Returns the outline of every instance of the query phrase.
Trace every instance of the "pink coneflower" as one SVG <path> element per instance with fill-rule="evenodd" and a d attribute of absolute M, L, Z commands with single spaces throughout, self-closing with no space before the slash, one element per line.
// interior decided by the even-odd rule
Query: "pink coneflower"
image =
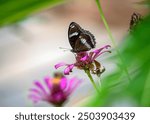
<path fill-rule="evenodd" d="M 108 52 L 110 53 L 110 50 L 104 50 L 107 49 L 111 46 L 109 45 L 107 45 L 103 47 L 95 50 L 91 52 L 83 52 L 75 53 L 76 62 L 72 64 L 67 64 L 62 62 L 55 65 L 55 67 L 56 69 L 62 66 L 66 66 L 65 71 L 64 69 L 64 73 L 65 75 L 69 75 L 69 73 L 73 71 L 71 70 L 75 67 L 78 67 L 76 68 L 81 69 L 85 71 L 89 71 L 94 74 L 97 74 L 99 77 L 105 70 L 106 69 L 102 66 L 101 65 L 97 60 L 96 62 L 96 58 L 103 54 L 103 53 Z"/>
<path fill-rule="evenodd" d="M 59 106 L 59 107 L 63 105 L 63 103 L 67 101 L 70 95 L 81 81 L 82 80 L 76 79 L 78 78 L 73 78 L 69 79 L 65 77 L 62 74 L 62 76 L 59 74 L 55 74 L 54 78 L 49 77 L 45 77 L 44 80 L 45 84 L 40 83 L 42 82 L 36 81 L 34 82 L 35 88 L 30 89 L 30 93 L 29 98 L 32 99 L 33 102 L 36 103 L 40 101 L 45 101 L 54 105 L 55 106 Z"/>

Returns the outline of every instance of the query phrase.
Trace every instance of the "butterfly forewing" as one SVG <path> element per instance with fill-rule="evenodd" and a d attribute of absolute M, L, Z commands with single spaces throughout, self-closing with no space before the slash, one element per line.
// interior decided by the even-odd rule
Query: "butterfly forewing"
<path fill-rule="evenodd" d="M 73 50 L 75 47 L 75 42 L 78 38 L 80 34 L 80 26 L 77 24 L 73 22 L 69 25 L 68 36 L 69 42 Z"/>
<path fill-rule="evenodd" d="M 88 51 L 93 48 L 94 48 L 96 43 L 95 40 L 94 36 L 88 31 L 85 30 L 80 27 L 77 23 L 73 22 L 69 25 L 68 36 L 69 42 L 72 48 L 72 52 L 79 52 Z"/>

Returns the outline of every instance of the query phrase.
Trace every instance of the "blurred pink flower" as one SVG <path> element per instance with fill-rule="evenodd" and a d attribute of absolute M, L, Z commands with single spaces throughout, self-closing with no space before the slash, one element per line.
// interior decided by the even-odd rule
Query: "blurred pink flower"
<path fill-rule="evenodd" d="M 51 103 L 55 106 L 62 106 L 64 102 L 68 100 L 68 98 L 70 95 L 78 85 L 79 83 L 80 85 L 81 80 L 80 80 L 76 78 L 67 79 L 66 77 L 58 78 L 54 78 L 46 77 L 44 80 L 45 84 L 40 83 L 42 82 L 36 81 L 34 82 L 35 88 L 30 89 L 30 93 L 29 98 L 35 103 L 39 102 L 40 101 L 45 101 L 49 103 Z"/>
<path fill-rule="evenodd" d="M 103 54 L 103 53 L 108 52 L 110 53 L 110 50 L 104 50 L 110 48 L 110 45 L 105 45 L 104 47 L 97 49 L 91 52 L 83 52 L 75 53 L 76 62 L 72 64 L 67 64 L 63 62 L 56 64 L 55 67 L 56 69 L 62 66 L 66 66 L 65 71 L 64 69 L 64 73 L 65 75 L 69 75 L 69 73 L 73 71 L 71 70 L 75 67 L 80 68 L 78 69 L 82 69 L 86 71 L 87 70 L 91 71 L 93 74 L 97 74 L 99 76 L 104 72 L 105 68 L 101 66 L 101 65 L 97 60 L 96 62 L 96 58 Z"/>

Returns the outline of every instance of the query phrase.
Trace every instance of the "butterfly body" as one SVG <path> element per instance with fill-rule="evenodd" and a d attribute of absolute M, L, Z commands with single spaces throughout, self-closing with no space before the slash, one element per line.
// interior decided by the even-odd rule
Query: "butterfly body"
<path fill-rule="evenodd" d="M 81 52 L 88 51 L 92 49 L 93 48 L 95 48 L 96 42 L 95 43 L 95 39 L 93 35 L 94 34 L 92 34 L 88 31 L 81 28 L 77 23 L 73 22 L 71 23 L 70 23 L 68 31 L 68 36 L 69 42 L 72 48 L 72 50 L 71 51 L 76 53 Z"/>

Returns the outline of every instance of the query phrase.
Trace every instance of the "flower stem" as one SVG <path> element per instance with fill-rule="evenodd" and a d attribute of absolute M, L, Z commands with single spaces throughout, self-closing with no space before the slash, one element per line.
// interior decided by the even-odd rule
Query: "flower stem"
<path fill-rule="evenodd" d="M 124 71 L 126 74 L 128 78 L 129 82 L 131 82 L 131 79 L 128 71 L 124 63 L 121 55 L 118 49 L 117 50 L 117 45 L 113 37 L 107 22 L 104 15 L 101 5 L 99 1 L 100 0 L 95 0 L 100 14 L 100 16 L 103 22 L 106 29 L 111 40 L 113 45 L 115 48 L 117 54 L 120 59 L 121 63 L 122 61 Z"/>
<path fill-rule="evenodd" d="M 96 85 L 96 84 L 93 79 L 92 75 L 91 75 L 89 70 L 85 70 L 85 72 L 88 76 L 93 86 L 99 95 L 100 92 Z"/>
<path fill-rule="evenodd" d="M 99 77 L 99 84 L 100 90 L 102 86 L 101 81 L 101 77 Z"/>

